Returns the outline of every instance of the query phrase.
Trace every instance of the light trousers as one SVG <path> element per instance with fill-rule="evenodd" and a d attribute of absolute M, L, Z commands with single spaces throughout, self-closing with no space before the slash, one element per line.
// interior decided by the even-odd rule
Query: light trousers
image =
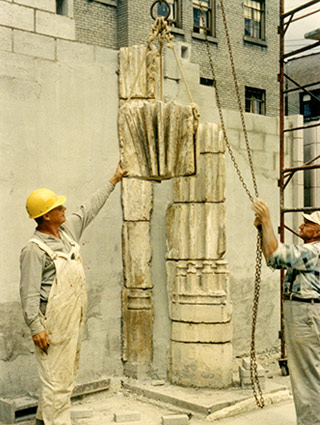
<path fill-rule="evenodd" d="M 297 425 L 320 425 L 320 303 L 307 303 L 288 300 L 284 302 L 285 334 L 288 361 L 288 365 L 292 388 L 293 395 L 297 418 Z"/>

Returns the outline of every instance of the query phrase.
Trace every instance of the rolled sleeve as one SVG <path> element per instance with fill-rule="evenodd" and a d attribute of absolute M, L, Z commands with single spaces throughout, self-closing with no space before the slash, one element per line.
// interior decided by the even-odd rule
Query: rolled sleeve
<path fill-rule="evenodd" d="M 20 294 L 22 307 L 24 318 L 31 331 L 32 336 L 42 332 L 44 328 L 41 323 L 39 312 L 40 298 L 40 292 L 42 275 L 43 265 L 43 256 L 39 249 L 33 244 L 29 244 L 21 251 L 20 260 Z"/>

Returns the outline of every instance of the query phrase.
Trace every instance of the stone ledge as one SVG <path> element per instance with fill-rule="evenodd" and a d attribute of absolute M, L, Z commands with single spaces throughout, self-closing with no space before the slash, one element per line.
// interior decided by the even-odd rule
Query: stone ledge
<path fill-rule="evenodd" d="M 215 412 L 218 418 L 221 414 L 221 418 L 236 415 L 239 404 L 243 412 L 253 410 L 256 408 L 251 389 L 242 389 L 239 387 L 231 387 L 227 389 L 215 390 L 202 388 L 200 392 L 198 388 L 186 388 L 167 383 L 160 387 L 154 387 L 151 382 L 145 383 L 125 379 L 121 380 L 123 388 L 133 393 L 158 402 L 172 405 L 177 408 L 182 408 L 186 412 L 203 414 L 207 416 L 207 420 L 213 421 Z M 278 403 L 292 398 L 290 392 L 286 386 L 267 381 L 264 396 L 266 405 Z"/>

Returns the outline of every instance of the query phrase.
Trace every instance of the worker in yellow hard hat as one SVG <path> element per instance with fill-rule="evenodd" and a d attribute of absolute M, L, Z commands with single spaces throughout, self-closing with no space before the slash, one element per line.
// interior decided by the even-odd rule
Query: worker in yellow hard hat
<path fill-rule="evenodd" d="M 116 185 L 126 173 L 119 164 L 114 175 L 105 186 L 93 194 L 77 211 L 66 218 L 65 196 L 59 196 L 51 190 L 43 188 L 32 191 L 27 200 L 26 207 L 30 218 L 35 219 L 37 226 L 33 236 L 21 252 L 20 261 L 21 276 L 20 283 L 20 292 L 24 318 L 31 331 L 32 338 L 35 345 L 41 386 L 36 420 L 36 424 L 55 425 L 71 425 L 70 414 L 70 399 L 78 369 L 81 339 L 87 302 L 85 279 L 80 253 L 79 241 L 84 231 L 101 209 Z"/>

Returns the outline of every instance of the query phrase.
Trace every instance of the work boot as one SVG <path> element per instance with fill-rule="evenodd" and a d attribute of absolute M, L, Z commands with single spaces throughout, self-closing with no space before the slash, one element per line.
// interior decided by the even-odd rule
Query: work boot
<path fill-rule="evenodd" d="M 35 425 L 45 425 L 43 420 L 37 419 L 36 417 L 36 420 Z"/>

